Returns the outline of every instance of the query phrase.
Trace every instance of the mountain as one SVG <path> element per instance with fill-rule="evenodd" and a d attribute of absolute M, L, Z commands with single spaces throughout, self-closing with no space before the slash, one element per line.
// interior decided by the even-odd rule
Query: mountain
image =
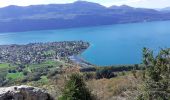
<path fill-rule="evenodd" d="M 154 13 L 156 14 L 157 12 L 157 14 L 160 13 L 156 10 L 152 9 L 141 8 L 137 8 L 131 7 L 127 5 L 122 5 L 120 6 L 113 6 L 109 7 L 109 9 L 116 10 L 120 12 L 120 11 L 127 12 L 140 13 L 151 13 L 149 14 Z"/>
<path fill-rule="evenodd" d="M 127 10 L 131 10 L 136 9 L 127 5 L 116 6 L 114 5 L 108 8 L 113 9 L 117 9 L 122 10 L 120 9 Z"/>
<path fill-rule="evenodd" d="M 64 14 L 92 14 L 98 11 L 102 11 L 105 10 L 105 7 L 101 5 L 94 3 L 79 1 L 76 2 L 68 4 L 58 4 L 42 5 L 34 5 L 25 7 L 15 6 L 14 5 L 6 7 L 0 9 L 0 18 L 27 18 L 31 16 L 31 17 L 40 16 L 48 15 L 49 16 L 45 17 L 46 18 L 50 17 L 49 15 L 51 14 L 53 15 L 51 16 L 56 16 Z"/>
<path fill-rule="evenodd" d="M 170 7 L 167 7 L 159 10 L 166 12 L 170 12 Z"/>
<path fill-rule="evenodd" d="M 82 1 L 77 1 L 77 2 L 65 4 L 60 4 L 38 5 L 33 5 L 24 7 L 18 6 L 14 6 L 14 5 L 2 8 L 0 8 L 0 32 L 5 32 L 26 31 L 38 30 L 55 29 L 61 29 L 65 28 L 82 27 L 91 26 L 106 25 L 122 23 L 129 23 L 136 22 L 151 21 L 164 20 L 168 20 L 170 19 L 169 14 L 170 16 L 170 13 L 163 13 L 163 12 L 151 9 L 139 8 L 134 8 L 126 5 L 106 7 L 99 4 L 90 2 Z"/>

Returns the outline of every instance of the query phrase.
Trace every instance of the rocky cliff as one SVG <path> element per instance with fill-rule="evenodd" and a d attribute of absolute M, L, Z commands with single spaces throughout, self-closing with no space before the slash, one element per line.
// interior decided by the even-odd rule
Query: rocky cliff
<path fill-rule="evenodd" d="M 53 100 L 53 99 L 46 91 L 39 88 L 28 86 L 21 85 L 23 86 L 18 86 L 6 87 L 0 88 L 0 100 Z"/>

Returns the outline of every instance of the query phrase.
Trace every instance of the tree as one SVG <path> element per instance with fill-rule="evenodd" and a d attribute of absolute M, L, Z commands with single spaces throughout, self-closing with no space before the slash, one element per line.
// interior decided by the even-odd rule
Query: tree
<path fill-rule="evenodd" d="M 63 94 L 60 98 L 59 96 L 59 100 L 93 100 L 93 97 L 90 92 L 86 86 L 84 81 L 82 77 L 83 76 L 81 76 L 78 74 L 73 74 L 70 76 L 70 80 L 66 82 L 66 84 L 64 89 Z"/>
<path fill-rule="evenodd" d="M 105 68 L 103 69 L 97 70 L 96 75 L 96 79 L 100 79 L 105 78 L 109 79 L 115 77 L 115 74 L 109 69 Z"/>
<path fill-rule="evenodd" d="M 140 100 L 170 100 L 170 68 L 170 49 L 162 49 L 154 58 L 153 53 L 154 52 L 148 49 L 144 48 L 143 51 L 143 64 L 144 64 L 146 68 L 147 78 L 146 77 L 144 87 L 145 89 L 142 95 L 140 95 Z"/>

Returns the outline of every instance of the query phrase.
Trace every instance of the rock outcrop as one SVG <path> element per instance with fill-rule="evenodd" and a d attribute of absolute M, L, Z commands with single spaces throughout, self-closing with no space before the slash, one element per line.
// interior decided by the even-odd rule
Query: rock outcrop
<path fill-rule="evenodd" d="M 0 88 L 0 100 L 53 100 L 53 99 L 46 91 L 39 88 L 28 86 L 21 85 L 23 86 L 18 86 L 6 87 Z"/>

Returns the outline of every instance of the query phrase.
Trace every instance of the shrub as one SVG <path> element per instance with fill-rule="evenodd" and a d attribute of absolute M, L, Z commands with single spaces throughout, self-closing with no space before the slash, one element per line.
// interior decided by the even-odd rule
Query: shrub
<path fill-rule="evenodd" d="M 9 68 L 8 73 L 12 73 L 11 68 L 10 70 Z"/>
<path fill-rule="evenodd" d="M 24 70 L 23 73 L 25 76 L 28 75 L 29 72 L 26 70 Z"/>
<path fill-rule="evenodd" d="M 18 71 L 14 70 L 11 70 L 11 73 L 16 73 Z"/>
<path fill-rule="evenodd" d="M 22 78 L 22 82 L 33 81 L 37 81 L 41 79 L 41 74 L 36 72 L 35 73 L 31 73 L 27 75 L 23 80 Z"/>
<path fill-rule="evenodd" d="M 65 86 L 65 88 L 63 92 L 63 94 L 60 98 L 59 96 L 59 100 L 93 100 L 93 97 L 90 92 L 86 87 L 85 82 L 83 80 L 82 76 L 81 76 L 78 74 L 73 74 L 70 76 L 70 80 L 68 81 L 67 82 Z"/>
<path fill-rule="evenodd" d="M 57 74 L 62 74 L 62 71 L 58 69 L 54 69 L 54 70 L 49 71 L 47 75 L 48 78 L 50 78 L 56 75 Z"/>
<path fill-rule="evenodd" d="M 95 72 L 96 70 L 96 68 L 92 67 L 88 67 L 90 68 L 82 68 L 81 67 L 80 72 Z"/>
<path fill-rule="evenodd" d="M 85 80 L 95 79 L 96 77 L 95 73 L 91 72 L 85 72 L 87 73 L 83 73 L 83 76 Z"/>
<path fill-rule="evenodd" d="M 148 100 L 170 100 L 170 82 L 170 71 L 169 66 L 170 58 L 169 60 L 170 54 L 170 49 L 163 49 L 157 54 L 159 55 L 154 56 L 153 53 L 154 55 L 153 51 L 146 48 L 144 48 L 143 51 L 143 63 L 145 66 L 145 70 L 147 77 L 145 77 L 145 81 L 144 88 L 145 89 L 141 95 L 140 94 L 139 99 Z"/>
<path fill-rule="evenodd" d="M 98 70 L 96 73 L 96 79 L 100 79 L 105 78 L 109 79 L 115 77 L 115 75 L 111 70 L 107 69 L 103 68 L 105 69 Z"/>
<path fill-rule="evenodd" d="M 133 70 L 131 71 L 134 77 L 137 78 L 137 74 L 136 76 L 137 71 L 135 70 Z"/>
<path fill-rule="evenodd" d="M 6 82 L 6 77 L 7 73 L 5 72 L 1 72 L 0 75 L 0 86 L 2 86 L 6 84 L 6 83 L 5 80 Z"/>

